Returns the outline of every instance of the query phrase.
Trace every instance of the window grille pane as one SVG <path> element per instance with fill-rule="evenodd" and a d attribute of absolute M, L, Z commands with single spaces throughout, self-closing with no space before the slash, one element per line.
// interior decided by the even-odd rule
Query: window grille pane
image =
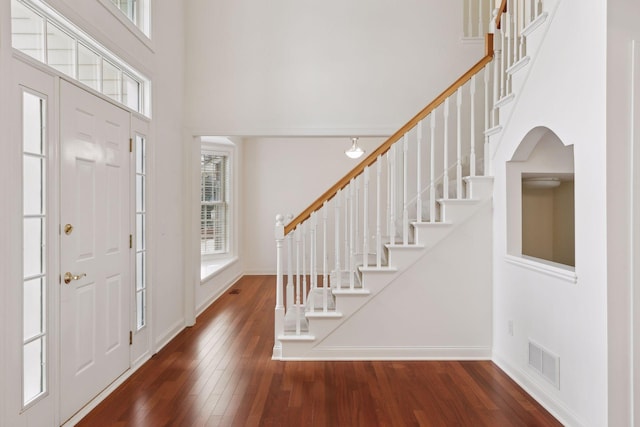
<path fill-rule="evenodd" d="M 145 179 L 144 175 L 136 175 L 136 212 L 145 212 Z"/>
<path fill-rule="evenodd" d="M 143 251 L 145 248 L 145 243 L 144 239 L 145 237 L 145 214 L 136 214 L 136 251 Z"/>
<path fill-rule="evenodd" d="M 43 100 L 36 96 L 28 93 L 24 93 L 23 100 L 23 148 L 24 152 L 39 155 L 43 154 L 43 137 L 42 132 L 44 124 L 43 113 Z"/>
<path fill-rule="evenodd" d="M 107 96 L 119 102 L 121 101 L 121 70 L 109 62 L 104 60 L 103 61 L 103 93 Z"/>
<path fill-rule="evenodd" d="M 202 154 L 201 159 L 202 178 L 201 193 L 201 202 L 219 202 L 225 200 L 224 185 L 226 161 L 226 157 L 217 155 L 207 154 Z"/>
<path fill-rule="evenodd" d="M 75 39 L 56 26 L 49 22 L 47 25 L 47 64 L 68 76 L 75 77 L 75 72 L 76 44 Z"/>
<path fill-rule="evenodd" d="M 45 336 L 24 345 L 23 350 L 23 400 L 25 404 L 33 400 L 45 391 L 45 345 Z"/>
<path fill-rule="evenodd" d="M 145 145 L 145 139 L 139 136 L 136 136 L 136 174 L 145 174 L 146 152 Z"/>
<path fill-rule="evenodd" d="M 100 56 L 92 50 L 80 43 L 78 45 L 78 80 L 88 86 L 100 92 Z"/>
<path fill-rule="evenodd" d="M 25 215 L 39 215 L 44 213 L 44 195 L 42 191 L 43 187 L 43 181 L 44 163 L 43 158 L 26 155 L 23 158 L 23 210 Z"/>
<path fill-rule="evenodd" d="M 137 329 L 142 328 L 146 323 L 146 290 L 141 290 L 136 293 L 136 304 L 137 320 L 136 318 Z"/>
<path fill-rule="evenodd" d="M 43 277 L 30 280 L 24 281 L 23 298 L 23 339 L 26 341 L 45 332 L 44 329 L 44 309 L 45 281 Z"/>
<path fill-rule="evenodd" d="M 44 222 L 43 218 L 25 218 L 23 222 L 24 226 L 24 234 L 23 241 L 24 257 L 23 261 L 24 265 L 24 277 L 33 277 L 44 273 Z"/>
<path fill-rule="evenodd" d="M 136 111 L 140 110 L 139 109 L 140 99 L 140 83 L 125 73 L 123 73 L 123 88 L 122 103 L 127 106 Z"/>
<path fill-rule="evenodd" d="M 140 252 L 136 254 L 136 289 L 139 290 L 144 288 L 145 278 L 145 252 Z"/>
<path fill-rule="evenodd" d="M 137 25 L 136 6 L 136 0 L 112 0 L 113 3 L 133 22 Z"/>
<path fill-rule="evenodd" d="M 14 0 L 11 5 L 12 46 L 16 49 L 28 55 L 41 62 L 44 62 L 44 19 L 29 8 Z"/>
<path fill-rule="evenodd" d="M 227 251 L 226 244 L 227 239 L 226 232 L 227 232 L 226 203 L 211 205 L 202 205 L 201 212 L 201 253 L 216 253 Z"/>

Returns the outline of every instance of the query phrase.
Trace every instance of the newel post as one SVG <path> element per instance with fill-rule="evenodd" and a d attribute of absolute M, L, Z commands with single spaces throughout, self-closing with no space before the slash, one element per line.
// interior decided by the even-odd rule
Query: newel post
<path fill-rule="evenodd" d="M 274 333 L 274 346 L 272 359 L 279 360 L 282 358 L 282 344 L 279 339 L 279 335 L 284 334 L 284 322 L 285 312 L 283 298 L 283 277 L 282 254 L 282 248 L 284 240 L 284 217 L 279 214 L 276 217 L 275 232 L 274 232 L 276 243 L 276 303 L 275 310 Z"/>

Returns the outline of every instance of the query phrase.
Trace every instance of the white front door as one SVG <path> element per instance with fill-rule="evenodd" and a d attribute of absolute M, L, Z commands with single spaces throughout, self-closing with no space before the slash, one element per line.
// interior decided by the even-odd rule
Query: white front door
<path fill-rule="evenodd" d="M 60 269 L 62 278 L 60 312 L 61 421 L 67 420 L 129 368 L 130 285 L 129 168 L 130 159 L 129 146 L 130 115 L 125 111 L 63 80 L 60 89 L 60 141 L 61 145 L 60 192 Z"/>

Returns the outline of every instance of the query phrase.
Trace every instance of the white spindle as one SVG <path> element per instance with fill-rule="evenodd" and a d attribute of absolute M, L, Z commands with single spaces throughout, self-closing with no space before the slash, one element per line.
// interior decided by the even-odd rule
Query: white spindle
<path fill-rule="evenodd" d="M 282 349 L 282 345 L 278 336 L 284 333 L 284 321 L 285 315 L 283 301 L 283 286 L 282 253 L 282 247 L 284 239 L 284 217 L 281 215 L 276 215 L 276 223 L 274 231 L 274 235 L 276 242 L 276 303 L 274 317 L 274 346 L 273 353 L 274 357 L 281 357 Z"/>
<path fill-rule="evenodd" d="M 298 226 L 295 231 L 296 251 L 296 288 L 295 293 L 296 327 L 296 335 L 300 335 L 301 331 L 301 293 L 300 270 L 300 257 L 301 235 L 301 228 L 302 227 Z"/>
<path fill-rule="evenodd" d="M 328 211 L 328 207 L 327 202 L 325 202 L 322 209 L 323 211 L 323 242 L 322 246 L 323 250 L 322 256 L 323 268 L 323 311 L 326 312 L 328 311 L 328 262 L 327 239 L 327 233 Z"/>
<path fill-rule="evenodd" d="M 475 75 L 471 77 L 470 86 L 470 126 L 471 130 L 470 137 L 470 176 L 476 176 L 476 158 L 475 141 L 476 137 L 475 114 L 475 103 L 476 81 L 476 77 Z"/>
<path fill-rule="evenodd" d="M 456 102 L 456 131 L 457 135 L 456 146 L 456 198 L 461 200 L 462 196 L 462 112 L 462 87 L 457 89 Z"/>
<path fill-rule="evenodd" d="M 443 198 L 448 199 L 449 197 L 449 174 L 448 170 L 449 166 L 448 161 L 449 128 L 448 124 L 449 114 L 449 98 L 446 98 L 444 104 L 444 125 L 443 164 Z"/>
<path fill-rule="evenodd" d="M 429 216 L 432 223 L 436 221 L 436 200 L 435 177 L 435 127 L 436 129 L 435 111 L 432 111 L 431 115 L 430 126 L 430 189 L 429 187 L 430 195 Z"/>
<path fill-rule="evenodd" d="M 368 266 L 369 242 L 368 208 L 369 200 L 369 167 L 365 167 L 364 172 L 363 214 L 363 266 Z"/>
<path fill-rule="evenodd" d="M 403 140 L 403 197 L 402 201 L 403 209 L 402 228 L 403 236 L 403 244 L 408 245 L 409 222 L 408 217 L 408 202 L 409 204 L 408 195 L 408 150 L 409 142 L 408 133 L 405 133 Z"/>
<path fill-rule="evenodd" d="M 417 192 L 416 203 L 416 222 L 422 222 L 422 185 L 421 181 L 422 163 L 421 153 L 422 137 L 422 120 L 417 125 L 417 135 L 416 154 L 417 158 L 416 175 Z"/>
<path fill-rule="evenodd" d="M 382 158 L 380 155 L 377 159 L 376 170 L 376 265 L 379 269 L 382 264 L 382 248 L 381 225 L 381 192 Z"/>
<path fill-rule="evenodd" d="M 354 234 L 354 204 L 357 205 L 357 200 L 355 200 L 355 190 L 357 186 L 356 180 L 354 178 L 350 184 L 349 212 L 349 225 L 350 223 L 349 230 L 349 286 L 352 291 L 355 286 L 355 267 Z"/>
<path fill-rule="evenodd" d="M 392 174 L 391 159 L 391 148 L 385 155 L 386 162 L 387 168 L 387 184 L 386 182 L 387 189 L 386 200 L 387 198 L 386 209 L 386 232 L 387 236 L 391 236 L 391 190 L 392 186 L 391 179 Z"/>
<path fill-rule="evenodd" d="M 490 63 L 484 68 L 484 87 L 485 91 L 484 108 L 485 112 L 484 123 L 484 130 L 488 130 L 490 127 L 491 96 L 489 86 L 490 80 L 491 68 L 492 64 Z M 488 162 L 490 157 L 489 154 L 489 137 L 486 135 L 484 135 L 484 144 L 483 151 L 484 165 L 484 169 L 483 174 L 488 177 L 489 173 Z"/>
<path fill-rule="evenodd" d="M 292 308 L 294 301 L 294 295 L 293 272 L 292 254 L 293 246 L 293 233 L 289 233 L 286 237 L 287 241 L 287 275 L 286 296 L 285 305 L 287 310 L 290 310 Z M 287 223 L 290 223 L 293 219 L 293 214 L 289 214 L 286 219 Z"/>
<path fill-rule="evenodd" d="M 390 149 L 390 189 L 389 193 L 390 203 L 389 228 L 389 232 L 390 244 L 395 245 L 396 224 L 396 147 L 397 143 L 392 145 Z"/>
<path fill-rule="evenodd" d="M 494 71 L 493 85 L 493 89 L 492 116 L 492 128 L 499 125 L 498 109 L 496 105 L 499 100 L 501 95 L 502 85 L 502 66 L 503 60 L 501 48 L 500 46 L 494 53 L 493 69 Z M 485 152 L 485 157 L 487 154 Z"/>
<path fill-rule="evenodd" d="M 343 261 L 345 271 L 350 271 L 349 266 L 351 265 L 349 264 L 350 254 L 349 237 L 351 225 L 349 221 L 350 202 L 350 198 L 352 185 L 351 186 L 351 183 L 343 190 L 344 196 L 344 255 Z"/>
<path fill-rule="evenodd" d="M 519 53 L 519 45 L 520 23 L 520 19 L 519 21 L 520 13 L 520 9 L 519 5 L 521 0 L 513 0 L 513 28 L 514 50 L 513 63 L 515 64 L 519 59 L 518 55 Z"/>
<path fill-rule="evenodd" d="M 535 15 L 535 17 L 539 16 L 542 12 L 542 1 L 540 0 L 537 3 L 537 7 Z"/>
<path fill-rule="evenodd" d="M 335 251 L 334 257 L 335 263 L 336 284 L 337 288 L 341 288 L 342 276 L 341 268 L 340 251 L 340 220 L 341 200 L 342 192 L 339 190 L 334 199 L 335 219 L 334 229 L 335 235 L 334 243 Z"/>
<path fill-rule="evenodd" d="M 303 291 L 302 303 L 305 307 L 307 302 L 307 282 L 306 265 L 307 261 L 306 252 L 306 237 L 308 225 L 309 221 L 305 221 L 302 225 L 302 293 Z"/>
<path fill-rule="evenodd" d="M 358 253 L 358 249 L 360 242 L 359 229 L 360 231 L 360 216 L 359 212 L 360 196 L 360 184 L 363 179 L 360 177 L 355 178 L 356 191 L 355 189 L 356 194 L 355 201 L 354 199 L 355 211 L 354 215 L 355 217 L 355 238 L 354 243 L 352 246 L 352 250 L 354 254 Z M 354 265 L 355 268 L 355 262 Z"/>
<path fill-rule="evenodd" d="M 312 312 L 315 308 L 315 296 L 318 288 L 317 267 L 317 212 L 311 213 L 310 248 L 310 277 L 311 281 L 310 300 L 310 309 Z"/>
<path fill-rule="evenodd" d="M 507 67 L 505 65 L 506 57 L 506 32 L 507 34 L 506 17 L 503 13 L 501 20 L 500 37 L 501 41 L 500 43 L 499 50 L 494 54 L 499 55 L 500 63 L 500 71 L 499 75 L 500 83 L 499 85 L 500 89 L 500 95 L 498 99 L 500 99 L 504 97 L 506 93 L 505 84 L 505 71 Z"/>

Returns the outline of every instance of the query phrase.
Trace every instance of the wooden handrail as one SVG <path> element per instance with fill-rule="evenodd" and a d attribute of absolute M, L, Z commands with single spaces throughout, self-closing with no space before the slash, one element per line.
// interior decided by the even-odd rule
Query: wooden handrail
<path fill-rule="evenodd" d="M 496 17 L 496 28 L 499 29 L 501 28 L 501 20 L 502 16 L 507 10 L 507 0 L 502 0 L 500 7 L 499 5 L 498 13 Z"/>
<path fill-rule="evenodd" d="M 493 49 L 493 34 L 487 33 L 485 39 L 485 56 L 424 108 L 354 168 L 310 205 L 300 214 L 285 226 L 285 235 L 294 230 L 297 226 L 310 217 L 312 213 L 319 209 L 336 195 L 338 191 L 347 186 L 351 180 L 357 177 L 363 172 L 365 168 L 375 163 L 378 157 L 384 154 L 389 150 L 391 146 L 432 112 L 473 76 L 483 69 L 493 58 L 494 54 Z"/>

